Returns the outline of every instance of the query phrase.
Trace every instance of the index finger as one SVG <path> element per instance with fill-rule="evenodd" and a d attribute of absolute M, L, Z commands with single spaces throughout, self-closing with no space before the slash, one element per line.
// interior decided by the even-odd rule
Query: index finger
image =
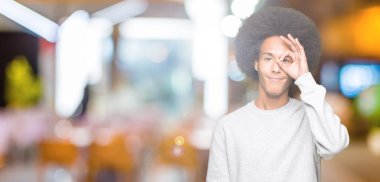
<path fill-rule="evenodd" d="M 296 46 L 292 41 L 287 38 L 283 36 L 280 36 L 281 39 L 285 42 L 287 43 L 285 44 L 288 44 L 293 52 L 297 52 L 297 50 Z"/>

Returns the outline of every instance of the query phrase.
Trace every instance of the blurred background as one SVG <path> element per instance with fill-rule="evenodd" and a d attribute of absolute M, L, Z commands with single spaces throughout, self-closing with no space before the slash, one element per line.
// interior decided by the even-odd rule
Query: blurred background
<path fill-rule="evenodd" d="M 322 182 L 372 182 L 380 180 L 380 1 L 373 0 L 140 0 L 0 0 L 0 181 L 13 182 L 82 182 L 86 181 L 111 182 L 131 181 L 135 182 L 194 182 L 205 181 L 210 143 L 213 128 L 219 118 L 251 101 L 257 94 L 257 83 L 241 73 L 235 62 L 234 37 L 243 20 L 253 12 L 265 6 L 280 6 L 296 8 L 313 19 L 320 31 L 323 44 L 322 62 L 315 73 L 315 79 L 327 89 L 327 100 L 349 131 L 351 139 L 350 146 L 331 160 L 322 162 Z"/>

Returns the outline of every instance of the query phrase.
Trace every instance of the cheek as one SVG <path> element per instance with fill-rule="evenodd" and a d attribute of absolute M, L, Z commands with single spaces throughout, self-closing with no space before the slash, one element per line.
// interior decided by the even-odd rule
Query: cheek
<path fill-rule="evenodd" d="M 256 71 L 264 73 L 270 71 L 270 64 L 262 63 L 263 62 L 255 64 L 255 67 Z"/>

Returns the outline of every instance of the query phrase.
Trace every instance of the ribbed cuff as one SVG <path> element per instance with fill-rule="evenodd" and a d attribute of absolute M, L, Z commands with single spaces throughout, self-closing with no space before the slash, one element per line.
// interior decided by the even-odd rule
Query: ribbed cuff
<path fill-rule="evenodd" d="M 309 72 L 302 74 L 294 83 L 300 88 L 301 93 L 306 93 L 314 90 L 316 85 L 318 85 L 314 79 L 311 73 Z"/>

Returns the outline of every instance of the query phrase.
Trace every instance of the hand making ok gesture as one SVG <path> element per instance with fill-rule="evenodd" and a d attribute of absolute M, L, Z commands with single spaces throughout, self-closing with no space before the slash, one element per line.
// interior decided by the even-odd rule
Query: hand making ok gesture
<path fill-rule="evenodd" d="M 278 61 L 278 64 L 284 72 L 286 72 L 289 76 L 295 80 L 300 76 L 305 73 L 309 72 L 307 61 L 307 58 L 303 47 L 300 43 L 298 39 L 298 38 L 293 39 L 292 35 L 288 34 L 287 37 L 281 36 L 280 37 L 282 40 L 288 44 L 291 50 L 287 50 L 280 58 Z"/>

